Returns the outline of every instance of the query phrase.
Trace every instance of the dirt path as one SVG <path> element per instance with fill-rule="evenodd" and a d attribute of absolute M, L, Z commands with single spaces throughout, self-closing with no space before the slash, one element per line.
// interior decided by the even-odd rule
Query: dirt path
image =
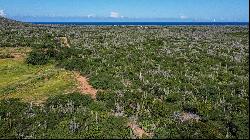
<path fill-rule="evenodd" d="M 77 80 L 79 84 L 78 88 L 81 92 L 85 94 L 89 94 L 93 99 L 96 99 L 96 95 L 98 90 L 94 89 L 89 83 L 87 78 L 83 76 L 82 77 L 79 73 L 75 73 L 76 79 Z"/>

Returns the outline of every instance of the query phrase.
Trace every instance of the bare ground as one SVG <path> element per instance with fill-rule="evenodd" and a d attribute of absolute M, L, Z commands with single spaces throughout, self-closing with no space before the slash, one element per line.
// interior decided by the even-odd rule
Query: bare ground
<path fill-rule="evenodd" d="M 78 73 L 75 72 L 76 79 L 78 82 L 79 83 L 78 88 L 83 94 L 88 94 L 94 99 L 96 99 L 96 95 L 98 90 L 93 88 L 89 83 L 87 78 L 83 76 L 82 76 Z"/>

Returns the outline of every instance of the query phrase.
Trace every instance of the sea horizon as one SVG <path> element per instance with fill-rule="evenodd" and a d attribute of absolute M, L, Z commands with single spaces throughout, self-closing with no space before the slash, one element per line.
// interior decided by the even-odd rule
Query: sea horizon
<path fill-rule="evenodd" d="M 249 22 L 108 22 L 110 21 L 105 22 L 101 22 L 97 21 L 98 22 L 27 22 L 25 23 L 40 24 L 44 24 L 61 25 L 88 25 L 113 26 L 186 26 L 196 26 L 194 25 L 203 26 L 245 26 L 249 25 Z"/>

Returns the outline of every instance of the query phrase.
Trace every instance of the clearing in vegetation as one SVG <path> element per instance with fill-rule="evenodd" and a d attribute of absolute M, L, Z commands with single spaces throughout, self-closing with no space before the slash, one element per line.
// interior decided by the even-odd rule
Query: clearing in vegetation
<path fill-rule="evenodd" d="M 42 66 L 37 66 L 29 65 L 24 62 L 24 55 L 19 48 L 18 53 L 22 54 L 22 57 L 18 57 L 10 58 L 0 59 L 0 99 L 15 98 L 20 98 L 24 101 L 38 103 L 46 101 L 47 98 L 53 96 L 58 95 L 69 92 L 74 89 L 75 85 L 73 72 L 67 71 L 60 68 L 56 68 L 53 64 L 49 64 Z M 6 50 L 1 49 L 1 53 L 2 52 L 10 51 L 9 52 L 12 56 L 14 48 L 9 48 Z M 15 53 L 16 55 L 16 50 Z"/>
<path fill-rule="evenodd" d="M 94 99 L 96 99 L 96 95 L 98 90 L 94 89 L 89 83 L 87 78 L 83 76 L 82 77 L 79 73 L 75 72 L 76 79 L 78 82 L 78 86 L 79 84 L 78 89 L 84 94 L 88 94 Z"/>

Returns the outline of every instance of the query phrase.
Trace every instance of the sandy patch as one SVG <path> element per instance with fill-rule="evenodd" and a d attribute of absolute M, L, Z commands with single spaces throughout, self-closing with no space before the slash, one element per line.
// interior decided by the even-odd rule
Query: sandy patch
<path fill-rule="evenodd" d="M 93 99 L 96 99 L 96 95 L 98 90 L 94 89 L 89 83 L 87 78 L 83 76 L 82 77 L 79 73 L 75 73 L 76 79 L 78 82 L 79 83 L 78 88 L 81 92 L 85 94 L 89 94 Z"/>

